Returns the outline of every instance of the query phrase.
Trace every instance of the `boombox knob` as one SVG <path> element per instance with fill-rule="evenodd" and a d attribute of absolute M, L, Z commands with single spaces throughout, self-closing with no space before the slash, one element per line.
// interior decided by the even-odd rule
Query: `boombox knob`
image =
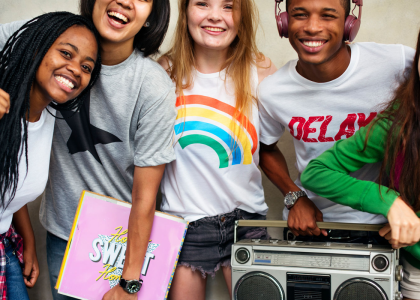
<path fill-rule="evenodd" d="M 402 300 L 403 298 L 403 296 L 401 292 L 399 291 L 397 292 L 396 292 L 395 296 L 395 300 Z"/>
<path fill-rule="evenodd" d="M 397 265 L 395 271 L 395 280 L 398 281 L 402 281 L 403 277 L 403 269 L 402 265 Z M 395 298 L 398 299 L 400 298 Z"/>

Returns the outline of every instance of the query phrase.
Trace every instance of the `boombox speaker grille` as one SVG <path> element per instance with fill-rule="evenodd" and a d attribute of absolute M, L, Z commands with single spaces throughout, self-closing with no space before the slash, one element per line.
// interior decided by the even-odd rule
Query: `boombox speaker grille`
<path fill-rule="evenodd" d="M 353 278 L 342 283 L 336 291 L 334 296 L 334 300 L 385 300 L 389 300 L 388 299 L 382 288 L 379 285 L 372 281 L 364 278 Z"/>
<path fill-rule="evenodd" d="M 241 277 L 237 283 L 235 287 L 235 300 L 284 300 L 284 294 L 283 290 L 281 286 L 275 278 L 268 274 L 263 272 L 250 272 Z"/>

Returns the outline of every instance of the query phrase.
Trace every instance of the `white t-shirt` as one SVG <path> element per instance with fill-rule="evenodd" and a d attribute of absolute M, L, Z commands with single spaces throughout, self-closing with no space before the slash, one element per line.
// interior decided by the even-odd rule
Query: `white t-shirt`
<path fill-rule="evenodd" d="M 28 123 L 28 172 L 26 169 L 26 158 L 24 153 L 21 157 L 19 165 L 19 175 L 17 191 L 14 197 L 2 215 L 0 221 L 0 234 L 6 233 L 12 223 L 13 214 L 26 204 L 36 199 L 44 190 L 47 182 L 53 133 L 55 118 L 44 109 L 38 122 Z M 51 108 L 47 108 L 54 114 L 55 110 Z M 6 197 L 6 204 L 10 198 Z"/>
<path fill-rule="evenodd" d="M 232 118 L 235 113 L 235 96 L 233 82 L 228 78 L 225 83 L 225 71 L 211 74 L 203 74 L 196 71 L 192 87 L 184 92 L 187 107 L 182 105 L 180 98 L 177 99 L 178 116 L 175 125 L 174 147 L 177 160 L 167 164 L 161 185 L 163 197 L 161 209 L 166 212 L 177 215 L 190 222 L 208 216 L 213 216 L 230 212 L 237 208 L 253 213 L 266 214 L 268 209 L 264 199 L 261 174 L 258 168 L 259 160 L 259 122 L 257 106 L 253 107 L 251 117 L 247 118 Z M 253 77 L 252 86 L 255 92 L 258 84 L 257 68 L 253 68 Z M 239 125 L 238 119 L 242 121 L 242 126 Z"/>
<path fill-rule="evenodd" d="M 259 100 L 261 133 L 260 138 L 261 142 L 268 145 L 276 143 L 282 135 L 285 130 L 289 130 L 294 138 L 294 143 L 297 159 L 296 166 L 300 175 L 311 159 L 316 158 L 326 150 L 332 147 L 335 141 L 351 137 L 354 132 L 368 123 L 385 107 L 381 106 L 391 99 L 395 88 L 398 84 L 398 77 L 403 75 L 404 71 L 412 66 L 413 58 L 415 53 L 413 49 L 402 45 L 385 45 L 373 43 L 357 43 L 351 45 L 351 61 L 346 71 L 338 78 L 332 81 L 324 83 L 315 83 L 301 76 L 296 70 L 297 60 L 290 61 L 274 74 L 266 78 L 259 86 Z M 301 188 L 323 213 L 324 221 L 352 223 L 383 223 L 387 220 L 382 216 L 374 215 L 354 210 L 350 207 L 337 204 L 319 196 L 303 188 L 298 177 L 295 183 Z M 367 165 L 351 175 L 362 180 L 377 181 L 380 163 L 372 165 Z M 287 219 L 288 211 L 285 207 L 282 218 Z"/>

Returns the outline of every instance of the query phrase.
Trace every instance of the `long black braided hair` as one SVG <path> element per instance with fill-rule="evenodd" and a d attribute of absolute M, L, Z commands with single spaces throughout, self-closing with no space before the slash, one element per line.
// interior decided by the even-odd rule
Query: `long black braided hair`
<path fill-rule="evenodd" d="M 26 117 L 29 113 L 31 87 L 35 79 L 36 73 L 46 53 L 58 37 L 69 28 L 75 25 L 85 27 L 94 33 L 99 47 L 99 35 L 91 21 L 81 16 L 66 12 L 55 12 L 42 15 L 27 22 L 9 38 L 0 54 L 0 88 L 10 95 L 10 108 L 9 113 L 4 115 L 0 122 L 0 195 L 1 215 L 15 196 L 19 177 L 19 163 L 24 153 L 26 160 L 26 168 L 28 171 L 28 151 L 27 142 L 28 134 Z M 98 78 L 101 67 L 99 49 L 97 59 L 88 86 L 78 97 L 63 104 L 52 103 L 48 104 L 56 110 L 78 110 L 81 106 L 83 97 L 93 85 Z"/>

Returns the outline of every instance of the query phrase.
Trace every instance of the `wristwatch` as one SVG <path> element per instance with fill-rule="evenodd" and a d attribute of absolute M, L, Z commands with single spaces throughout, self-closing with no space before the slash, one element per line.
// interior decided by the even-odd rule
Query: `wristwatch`
<path fill-rule="evenodd" d="M 301 197 L 307 196 L 307 195 L 304 191 L 300 190 L 301 191 L 290 192 L 285 195 L 284 202 L 286 208 L 290 210 L 295 204 L 297 200 Z"/>
<path fill-rule="evenodd" d="M 120 282 L 120 286 L 128 293 L 132 294 L 137 293 L 140 289 L 143 283 L 144 282 L 140 279 L 141 280 L 126 280 L 121 277 Z"/>

